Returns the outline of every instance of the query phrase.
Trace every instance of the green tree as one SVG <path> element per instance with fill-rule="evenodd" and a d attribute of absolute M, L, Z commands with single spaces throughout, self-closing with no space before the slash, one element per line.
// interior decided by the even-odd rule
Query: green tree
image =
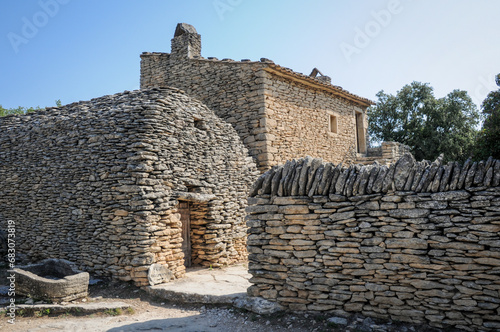
<path fill-rule="evenodd" d="M 5 116 L 13 114 L 24 114 L 28 112 L 28 109 L 27 109 L 23 107 L 13 108 L 7 109 L 3 108 L 0 104 L 0 117 L 3 116 Z"/>
<path fill-rule="evenodd" d="M 498 74 L 495 81 L 499 89 L 495 91 L 491 91 L 483 102 L 481 108 L 485 118 L 482 128 L 478 135 L 475 158 L 478 159 L 485 159 L 492 155 L 495 159 L 500 159 L 500 74 Z"/>
<path fill-rule="evenodd" d="M 0 105 L 0 117 L 1 117 L 14 114 L 23 114 L 46 109 L 39 106 L 35 107 L 22 107 L 20 106 L 16 108 L 11 108 L 7 109 L 2 107 L 2 105 Z M 56 106 L 58 107 L 62 106 L 61 100 L 59 99 L 55 101 Z"/>
<path fill-rule="evenodd" d="M 383 90 L 377 93 L 378 103 L 368 109 L 370 143 L 377 143 L 383 141 L 394 141 L 408 145 L 417 160 L 426 159 L 434 160 L 443 152 L 446 160 L 462 160 L 468 157 L 472 151 L 476 134 L 475 126 L 479 123 L 479 113 L 476 106 L 465 91 L 455 90 L 450 93 L 444 98 L 436 99 L 433 93 L 433 88 L 426 83 L 414 82 L 405 86 L 395 95 L 386 94 Z"/>

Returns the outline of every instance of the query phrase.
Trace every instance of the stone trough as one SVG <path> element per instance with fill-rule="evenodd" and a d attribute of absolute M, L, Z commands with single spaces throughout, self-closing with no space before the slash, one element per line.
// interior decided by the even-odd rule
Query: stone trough
<path fill-rule="evenodd" d="M 24 266 L 20 266 L 8 272 L 15 274 L 16 286 L 16 292 L 22 295 L 29 296 L 35 299 L 39 299 L 52 300 L 53 302 L 70 301 L 88 296 L 89 274 L 78 270 L 72 262 L 62 259 L 47 259 L 38 263 Z"/>

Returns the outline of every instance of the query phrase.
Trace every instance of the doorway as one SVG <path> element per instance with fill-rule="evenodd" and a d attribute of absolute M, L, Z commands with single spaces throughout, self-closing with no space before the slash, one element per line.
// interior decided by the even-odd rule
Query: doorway
<path fill-rule="evenodd" d="M 190 203 L 186 201 L 179 201 L 178 210 L 181 216 L 182 230 L 182 245 L 181 249 L 184 254 L 184 263 L 185 267 L 191 267 L 192 263 L 192 258 L 191 235 L 191 220 L 190 213 L 191 215 Z"/>
<path fill-rule="evenodd" d="M 366 153 L 366 141 L 364 125 L 364 120 L 363 113 L 355 112 L 355 119 L 356 135 L 356 139 L 357 153 Z"/>

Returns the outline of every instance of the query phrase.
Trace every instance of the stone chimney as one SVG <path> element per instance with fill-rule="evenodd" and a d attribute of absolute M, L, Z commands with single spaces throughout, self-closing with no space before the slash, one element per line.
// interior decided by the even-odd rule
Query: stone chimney
<path fill-rule="evenodd" d="M 197 32 L 195 28 L 191 25 L 186 23 L 178 23 L 175 32 L 174 37 L 171 41 L 171 56 L 174 57 L 192 58 L 196 56 L 201 56 L 201 36 Z"/>
<path fill-rule="evenodd" d="M 316 68 L 314 68 L 309 76 L 314 78 L 324 83 L 331 84 L 331 78 L 328 76 L 324 75 Z"/>

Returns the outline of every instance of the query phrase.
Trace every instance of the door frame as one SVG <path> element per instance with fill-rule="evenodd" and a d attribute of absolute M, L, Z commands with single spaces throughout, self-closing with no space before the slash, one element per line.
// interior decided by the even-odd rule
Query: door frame
<path fill-rule="evenodd" d="M 190 217 L 191 209 L 191 205 L 189 201 L 179 201 L 178 210 L 181 216 L 181 225 L 182 223 L 181 230 L 182 228 L 181 235 L 183 240 L 182 243 L 181 248 L 184 255 L 184 267 L 192 267 L 192 256 L 191 233 L 191 215 Z"/>

